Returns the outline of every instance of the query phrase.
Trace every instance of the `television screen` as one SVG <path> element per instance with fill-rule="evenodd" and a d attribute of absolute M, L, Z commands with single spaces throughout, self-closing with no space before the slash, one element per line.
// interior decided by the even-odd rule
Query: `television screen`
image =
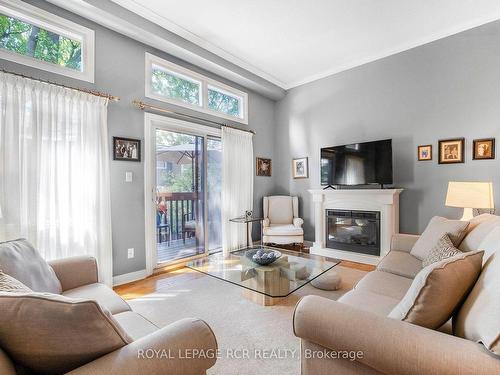
<path fill-rule="evenodd" d="M 392 139 L 378 141 L 352 144 L 340 146 L 329 147 L 321 149 L 321 185 L 356 185 L 379 184 L 384 185 L 393 183 L 392 166 Z"/>

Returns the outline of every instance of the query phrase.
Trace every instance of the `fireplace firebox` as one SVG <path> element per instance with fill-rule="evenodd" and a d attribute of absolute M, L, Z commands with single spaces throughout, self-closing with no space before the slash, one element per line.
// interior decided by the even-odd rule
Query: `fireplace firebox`
<path fill-rule="evenodd" d="M 326 210 L 326 243 L 328 248 L 372 255 L 380 256 L 380 212 L 376 211 L 333 210 Z"/>

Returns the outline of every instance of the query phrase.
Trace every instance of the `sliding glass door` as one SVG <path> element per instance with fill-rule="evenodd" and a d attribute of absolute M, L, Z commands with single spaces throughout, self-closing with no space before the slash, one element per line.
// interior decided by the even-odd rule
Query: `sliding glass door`
<path fill-rule="evenodd" d="M 183 122 L 170 119 L 152 123 L 151 136 L 147 148 L 151 150 L 151 199 L 155 208 L 150 210 L 150 215 L 154 215 L 154 220 L 147 220 L 154 228 L 155 235 L 153 261 L 155 267 L 166 265 L 219 250 L 222 242 L 221 221 L 222 152 L 221 141 L 217 134 L 207 134 L 204 127 L 188 123 L 182 126 Z"/>

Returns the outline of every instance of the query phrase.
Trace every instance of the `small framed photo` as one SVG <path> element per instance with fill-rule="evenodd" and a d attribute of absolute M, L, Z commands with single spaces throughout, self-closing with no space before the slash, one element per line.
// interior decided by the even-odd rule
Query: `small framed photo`
<path fill-rule="evenodd" d="M 441 164 L 465 163 L 465 138 L 457 138 L 455 139 L 439 140 L 439 152 L 438 163 Z"/>
<path fill-rule="evenodd" d="M 256 160 L 256 175 L 259 176 L 263 176 L 270 177 L 272 172 L 272 163 L 271 159 L 257 157 Z"/>
<path fill-rule="evenodd" d="M 432 160 L 433 157 L 432 152 L 432 145 L 422 145 L 418 146 L 418 161 L 428 161 Z"/>
<path fill-rule="evenodd" d="M 473 159 L 476 160 L 495 159 L 495 138 L 489 138 L 487 139 L 479 139 L 473 140 Z"/>
<path fill-rule="evenodd" d="M 141 162 L 141 141 L 137 139 L 124 138 L 118 137 L 113 137 L 113 160 L 119 160 Z"/>
<path fill-rule="evenodd" d="M 292 170 L 293 178 L 296 179 L 302 179 L 307 178 L 309 177 L 308 170 L 308 158 L 306 157 L 302 157 L 304 158 L 300 158 L 292 159 Z"/>

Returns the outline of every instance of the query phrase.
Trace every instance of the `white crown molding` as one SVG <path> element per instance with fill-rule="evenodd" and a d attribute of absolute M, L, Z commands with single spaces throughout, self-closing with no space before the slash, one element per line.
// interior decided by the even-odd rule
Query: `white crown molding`
<path fill-rule="evenodd" d="M 224 59 L 212 52 L 205 50 L 207 54 L 213 54 L 214 58 L 202 55 L 201 47 L 190 41 L 184 40 L 184 45 L 177 40 L 172 41 L 167 36 L 153 32 L 130 21 L 113 12 L 117 8 L 126 9 L 112 2 L 107 3 L 93 0 L 47 0 L 48 2 L 81 16 L 128 37 L 165 52 L 208 71 L 218 75 L 274 100 L 282 99 L 285 94 L 284 89 L 265 79 L 260 76 Z M 165 30 L 165 34 L 169 31 L 144 18 L 143 19 L 159 29 Z M 191 42 L 192 46 L 185 46 Z"/>
<path fill-rule="evenodd" d="M 282 88 L 286 87 L 286 84 L 270 74 L 235 56 L 229 52 L 215 45 L 203 38 L 189 31 L 172 21 L 156 13 L 148 7 L 139 4 L 133 0 L 110 0 L 115 3 L 166 29 L 203 48 L 249 71 L 274 84 Z"/>
<path fill-rule="evenodd" d="M 284 96 L 284 92 L 277 92 L 278 89 L 287 90 L 325 78 L 335 74 L 415 48 L 500 19 L 500 13 L 491 13 L 485 16 L 455 26 L 444 31 L 410 41 L 401 45 L 367 57 L 354 58 L 349 62 L 306 77 L 288 82 L 284 82 L 213 44 L 167 19 L 140 5 L 133 0 L 111 0 L 114 5 L 132 12 L 155 25 L 176 35 L 218 57 L 256 76 L 274 86 L 275 90 L 258 83 L 242 74 L 198 54 L 163 37 L 143 29 L 124 19 L 91 4 L 92 0 L 47 0 L 49 2 L 73 12 L 138 41 L 164 51 L 186 61 L 226 78 L 275 100 L 279 100 Z"/>
<path fill-rule="evenodd" d="M 459 33 L 477 27 L 481 26 L 500 19 L 500 12 L 499 12 L 461 24 L 442 32 L 433 34 L 424 38 L 420 38 L 403 44 L 399 46 L 368 57 L 354 59 L 350 62 L 342 65 L 307 77 L 302 79 L 285 84 L 283 88 L 287 90 L 328 77 L 341 72 L 372 62 L 427 44 Z"/>

